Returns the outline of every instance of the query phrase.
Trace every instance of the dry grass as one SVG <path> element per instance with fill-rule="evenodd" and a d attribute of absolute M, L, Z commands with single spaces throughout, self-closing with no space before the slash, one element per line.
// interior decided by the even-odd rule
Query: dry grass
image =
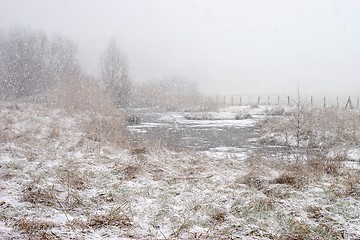
<path fill-rule="evenodd" d="M 58 170 L 58 178 L 60 183 L 68 188 L 71 188 L 75 190 L 82 190 L 87 188 L 90 187 L 91 180 L 95 175 L 96 174 L 87 169 L 81 169 L 81 166 L 79 162 L 75 159 L 70 159 L 66 161 L 65 160 L 63 166 L 60 166 Z"/>
<path fill-rule="evenodd" d="M 345 238 L 342 232 L 334 230 L 333 227 L 328 224 L 323 223 L 315 227 L 308 225 L 310 224 L 303 223 L 295 220 L 291 220 L 286 224 L 288 225 L 284 228 L 284 232 L 279 235 L 277 239 L 284 240 L 294 240 L 292 239 L 301 240 L 305 239 L 314 240 L 327 240 L 329 239 L 334 240 L 341 239 L 345 239 Z"/>
<path fill-rule="evenodd" d="M 98 82 L 88 77 L 80 77 L 76 79 L 65 79 L 51 92 L 50 97 L 47 99 L 47 103 L 51 106 L 57 108 L 62 108 L 66 110 L 71 113 L 87 112 L 93 114 L 112 115 L 118 112 L 114 100 L 110 94 L 106 92 L 105 88 Z"/>
<path fill-rule="evenodd" d="M 120 116 L 116 117 L 93 117 L 88 121 L 83 123 L 83 128 L 87 138 L 93 141 L 98 142 L 109 142 L 114 144 L 118 146 L 127 146 L 129 142 L 129 137 L 124 129 L 125 123 L 124 118 Z"/>
<path fill-rule="evenodd" d="M 299 189 L 305 186 L 309 183 L 309 180 L 304 176 L 299 174 L 299 172 L 285 172 L 278 177 L 273 180 L 274 183 L 279 184 L 285 184 L 293 187 L 297 189 Z"/>
<path fill-rule="evenodd" d="M 187 222 L 180 224 L 180 226 L 174 230 L 172 234 L 171 233 L 170 238 L 178 239 L 180 238 L 181 240 L 181 236 L 184 232 L 185 234 L 189 229 L 190 227 L 191 229 L 192 225 L 189 221 L 185 221 Z"/>
<path fill-rule="evenodd" d="M 46 206 L 53 207 L 57 205 L 57 199 L 55 193 L 55 189 L 51 187 L 41 187 L 37 182 L 34 182 L 30 183 L 24 187 L 23 192 L 22 200 L 33 204 L 40 204 Z"/>
<path fill-rule="evenodd" d="M 253 188 L 258 189 L 256 190 L 261 190 L 266 187 L 269 183 L 269 181 L 256 171 L 255 170 L 251 170 L 253 171 L 248 172 L 242 179 L 241 183 Z"/>
<path fill-rule="evenodd" d="M 254 155 L 245 161 L 230 157 L 219 159 L 205 154 L 170 152 L 161 145 L 157 148 L 138 142 L 125 150 L 116 146 L 122 144 L 122 123 L 113 115 L 102 116 L 83 114 L 73 115 L 51 110 L 47 112 L 34 107 L 26 115 L 15 109 L 8 123 L 9 132 L 20 126 L 17 140 L 1 145 L 0 188 L 5 197 L 0 200 L 0 220 L 14 232 L 14 236 L 31 239 L 53 239 L 62 238 L 97 239 L 100 235 L 104 238 L 111 237 L 142 239 L 197 239 L 338 239 L 347 238 L 358 239 L 355 223 L 358 211 L 360 171 L 348 171 L 341 165 L 342 159 L 314 158 L 307 162 L 296 163 L 282 161 L 271 155 Z"/>
<path fill-rule="evenodd" d="M 131 164 L 133 165 L 128 165 L 123 168 L 122 171 L 122 175 L 124 176 L 124 180 L 130 180 L 135 179 L 140 173 L 141 175 L 142 168 L 143 167 L 138 164 Z"/>
<path fill-rule="evenodd" d="M 99 214 L 91 216 L 88 218 L 87 223 L 88 226 L 97 229 L 95 228 L 100 228 L 112 226 L 120 228 L 127 228 L 132 226 L 132 222 L 131 219 L 122 212 L 120 207 L 119 207 L 106 214 Z"/>
<path fill-rule="evenodd" d="M 330 192 L 332 192 L 336 197 L 341 198 L 347 197 L 351 196 L 355 198 L 360 199 L 360 183 L 359 176 L 351 176 L 347 175 L 344 179 L 338 180 L 338 182 L 332 184 L 329 188 Z"/>
<path fill-rule="evenodd" d="M 50 221 L 48 221 L 32 218 L 21 218 L 18 220 L 13 224 L 15 228 L 26 234 L 29 238 L 30 239 L 63 239 L 58 236 L 49 230 L 56 226 L 56 224 Z"/>

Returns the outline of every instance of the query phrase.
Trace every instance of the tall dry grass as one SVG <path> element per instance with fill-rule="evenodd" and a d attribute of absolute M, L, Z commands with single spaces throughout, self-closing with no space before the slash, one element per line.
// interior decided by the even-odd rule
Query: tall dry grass
<path fill-rule="evenodd" d="M 111 94 L 97 81 L 89 77 L 83 76 L 75 78 L 69 78 L 62 81 L 54 88 L 50 91 L 48 96 L 46 100 L 49 106 L 64 109 L 72 113 L 82 113 L 84 112 L 92 114 L 109 115 L 119 114 L 120 113 L 119 109 L 115 106 L 115 100 Z"/>
<path fill-rule="evenodd" d="M 116 107 L 116 102 L 112 94 L 107 91 L 104 86 L 94 79 L 85 76 L 76 78 L 66 79 L 60 83 L 57 87 L 53 89 L 47 100 L 47 104 L 52 107 L 64 109 L 71 115 L 80 114 L 81 127 L 84 132 L 87 139 L 96 142 L 109 142 L 118 146 L 125 146 L 129 141 L 129 135 L 124 129 L 126 122 L 126 113 L 122 110 Z M 83 144 L 84 140 L 79 140 L 79 146 Z"/>

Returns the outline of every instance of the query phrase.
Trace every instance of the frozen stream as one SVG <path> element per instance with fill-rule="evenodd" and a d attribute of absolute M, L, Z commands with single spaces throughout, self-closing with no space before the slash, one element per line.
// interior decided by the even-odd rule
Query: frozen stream
<path fill-rule="evenodd" d="M 250 153 L 265 147 L 260 145 L 255 140 L 258 134 L 258 129 L 254 126 L 258 120 L 266 116 L 263 114 L 253 114 L 251 119 L 236 120 L 236 113 L 229 112 L 213 113 L 188 113 L 166 112 L 157 111 L 146 109 L 134 109 L 134 114 L 142 119 L 141 124 L 128 126 L 128 128 L 132 134 L 135 140 L 160 141 L 161 144 L 169 148 L 177 150 L 184 150 L 188 149 L 195 150 L 217 152 Z"/>
<path fill-rule="evenodd" d="M 131 133 L 135 141 L 142 142 L 158 143 L 162 146 L 175 150 L 186 150 L 205 151 L 220 157 L 225 153 L 230 153 L 240 157 L 255 153 L 264 152 L 276 155 L 285 153 L 288 154 L 289 149 L 284 146 L 259 144 L 256 140 L 259 136 L 259 129 L 255 126 L 258 121 L 268 116 L 266 108 L 248 108 L 238 109 L 230 111 L 207 113 L 197 113 L 167 112 L 156 109 L 133 109 L 133 114 L 141 118 L 141 123 L 137 125 L 131 125 L 127 127 Z M 359 168 L 359 160 L 360 150 L 355 149 L 349 152 L 349 160 L 343 163 L 354 168 Z M 245 116 L 250 113 L 251 118 L 247 119 L 235 120 L 240 111 Z M 356 159 L 355 163 L 352 159 Z"/>

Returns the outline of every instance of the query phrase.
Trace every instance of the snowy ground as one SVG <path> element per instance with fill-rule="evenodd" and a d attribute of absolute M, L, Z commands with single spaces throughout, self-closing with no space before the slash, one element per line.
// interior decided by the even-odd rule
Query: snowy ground
<path fill-rule="evenodd" d="M 102 118 L 80 114 L 70 114 L 60 110 L 53 110 L 37 105 L 0 103 L 0 235 L 2 239 L 179 239 L 230 239 L 360 239 L 360 171 L 335 164 L 324 167 L 316 163 L 302 164 L 289 163 L 266 155 L 256 155 L 248 156 L 226 149 L 219 155 L 206 152 L 172 152 L 158 145 L 133 146 L 127 134 L 119 128 L 120 119 L 113 117 Z"/>

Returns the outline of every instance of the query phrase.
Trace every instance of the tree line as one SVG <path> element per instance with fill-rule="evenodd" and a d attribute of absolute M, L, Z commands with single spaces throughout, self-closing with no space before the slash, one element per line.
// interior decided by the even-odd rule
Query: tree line
<path fill-rule="evenodd" d="M 56 89 L 57 86 L 67 79 L 76 79 L 84 76 L 78 57 L 78 45 L 73 41 L 65 36 L 59 35 L 48 36 L 44 31 L 20 27 L 16 27 L 6 31 L 0 32 L 0 100 L 15 100 L 45 93 L 50 90 Z M 131 89 L 131 82 L 128 73 L 129 66 L 125 54 L 122 53 L 115 39 L 112 39 L 103 52 L 99 60 L 99 64 L 101 75 L 101 81 L 105 86 L 107 91 L 111 93 L 119 107 L 127 105 Z"/>

